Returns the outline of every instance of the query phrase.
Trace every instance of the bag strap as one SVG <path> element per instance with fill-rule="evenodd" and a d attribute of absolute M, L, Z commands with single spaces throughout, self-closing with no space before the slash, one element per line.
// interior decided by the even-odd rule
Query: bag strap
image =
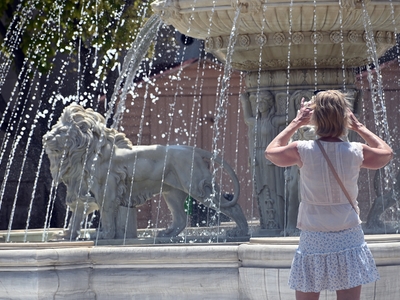
<path fill-rule="evenodd" d="M 351 200 L 351 198 L 345 187 L 342 182 L 337 173 L 332 163 L 327 154 L 320 141 L 319 140 L 315 140 L 320 149 L 328 164 L 328 165 L 336 179 L 339 185 L 346 196 L 353 209 L 354 209 L 357 214 L 358 214 L 358 212 L 355 206 Z"/>

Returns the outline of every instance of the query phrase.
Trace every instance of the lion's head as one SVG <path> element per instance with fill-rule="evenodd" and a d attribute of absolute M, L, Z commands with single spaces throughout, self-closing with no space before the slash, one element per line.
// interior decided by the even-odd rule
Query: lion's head
<path fill-rule="evenodd" d="M 88 194 L 90 188 L 88 183 L 91 171 L 93 159 L 97 156 L 101 156 L 103 147 L 110 145 L 121 148 L 132 148 L 131 142 L 126 138 L 124 134 L 112 129 L 106 127 L 106 122 L 104 117 L 90 108 L 86 109 L 81 106 L 74 103 L 65 108 L 57 123 L 43 137 L 43 142 L 45 149 L 50 161 L 50 167 L 53 178 L 57 183 L 63 181 L 67 186 L 67 203 L 69 203 L 78 197 L 84 196 Z"/>

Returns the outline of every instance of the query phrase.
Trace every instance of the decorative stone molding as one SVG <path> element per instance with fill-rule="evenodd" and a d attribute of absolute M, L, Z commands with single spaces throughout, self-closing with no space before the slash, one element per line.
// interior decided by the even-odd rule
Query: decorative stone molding
<path fill-rule="evenodd" d="M 323 42 L 323 34 L 320 32 L 313 32 L 311 35 L 311 42 L 314 44 L 319 44 Z"/>
<path fill-rule="evenodd" d="M 364 30 L 362 18 L 363 14 L 354 9 L 364 7 L 370 12 L 374 12 L 370 16 L 370 23 L 373 31 L 393 31 L 393 20 L 398 21 L 400 17 L 400 1 L 392 1 L 393 9 L 382 9 L 383 1 L 353 0 L 342 0 L 338 2 L 329 2 L 320 1 L 316 3 L 312 0 L 293 1 L 293 8 L 290 14 L 288 8 L 290 1 L 275 0 L 271 1 L 261 0 L 199 0 L 195 1 L 179 0 L 157 0 L 151 4 L 154 11 L 161 16 L 167 24 L 171 24 L 182 33 L 186 33 L 190 26 L 190 37 L 202 39 L 209 37 L 229 35 L 231 31 L 237 10 L 240 8 L 241 14 L 240 18 L 246 26 L 246 33 L 258 33 L 264 30 L 264 34 L 268 35 L 278 32 L 299 32 L 308 27 L 308 18 L 301 18 L 302 12 L 313 9 L 315 5 L 325 13 L 319 14 L 314 28 L 318 31 L 324 30 L 328 32 L 341 29 L 343 33 L 353 30 L 359 31 Z M 268 27 L 262 27 L 262 21 L 265 17 L 268 21 Z M 297 21 L 289 28 L 289 17 Z M 343 18 L 333 17 L 339 15 Z"/>
<path fill-rule="evenodd" d="M 214 45 L 214 40 L 211 36 L 209 39 L 208 37 L 205 41 L 205 48 L 209 50 L 217 48 Z"/>
<path fill-rule="evenodd" d="M 364 1 L 364 4 L 366 4 L 370 2 L 369 0 L 341 0 L 341 4 L 342 8 L 353 9 L 361 9 Z"/>
<path fill-rule="evenodd" d="M 392 32 L 377 31 L 375 37 L 377 43 L 384 44 L 394 44 L 396 40 L 395 34 Z"/>
<path fill-rule="evenodd" d="M 242 14 L 249 13 L 251 13 L 259 11 L 262 9 L 262 1 L 260 0 L 231 0 L 231 5 L 235 10 L 235 12 L 238 8 L 239 7 Z"/>
<path fill-rule="evenodd" d="M 217 49 L 219 49 L 223 47 L 224 47 L 224 41 L 222 37 L 220 36 L 216 37 L 214 39 L 214 44 Z M 228 40 L 229 42 L 229 37 Z"/>
<path fill-rule="evenodd" d="M 381 31 L 377 31 L 375 35 L 376 41 L 376 42 L 381 43 L 386 43 L 386 32 Z"/>
<path fill-rule="evenodd" d="M 237 41 L 239 46 L 242 47 L 248 47 L 250 44 L 250 39 L 249 35 L 245 34 L 243 35 L 239 35 L 239 36 Z"/>
<path fill-rule="evenodd" d="M 286 38 L 284 34 L 280 32 L 281 33 L 275 33 L 273 36 L 273 40 L 275 44 L 276 45 L 280 45 L 284 44 L 284 43 L 286 39 Z"/>
<path fill-rule="evenodd" d="M 320 31 L 314 32 L 310 31 L 289 33 L 287 32 L 281 32 L 257 34 L 238 34 L 237 40 L 231 61 L 233 68 L 240 70 L 252 71 L 260 68 L 272 69 L 287 68 L 289 60 L 291 68 L 309 68 L 316 65 L 319 67 L 357 67 L 368 63 L 368 43 L 367 34 L 363 31 L 352 30 L 348 31 Z M 206 49 L 214 54 L 224 62 L 228 45 L 230 36 L 208 37 L 206 44 Z M 370 34 L 374 39 L 378 57 L 394 44 L 395 40 L 395 34 L 390 31 L 375 31 Z M 332 48 L 328 54 L 326 50 L 326 44 Z M 341 54 L 343 50 L 347 53 L 344 59 Z M 260 47 L 262 47 L 262 56 L 260 65 Z M 289 49 L 291 55 L 288 57 Z"/>
<path fill-rule="evenodd" d="M 156 14 L 160 15 L 161 18 L 166 25 L 172 25 L 172 20 L 174 20 L 178 19 L 178 20 L 182 19 L 182 14 L 180 13 L 180 9 L 179 0 L 155 0 L 151 5 L 153 10 Z"/>
<path fill-rule="evenodd" d="M 386 43 L 389 44 L 395 44 L 396 40 L 396 38 L 395 33 L 391 32 L 386 32 Z"/>
<path fill-rule="evenodd" d="M 355 31 L 350 31 L 347 36 L 349 42 L 355 44 L 359 42 L 360 42 L 361 39 L 359 38 L 363 35 Z"/>
<path fill-rule="evenodd" d="M 291 38 L 293 44 L 297 45 L 330 44 L 348 43 L 353 44 L 360 44 L 364 45 L 367 40 L 366 33 L 363 31 L 356 31 L 352 30 L 347 32 L 334 31 L 330 32 L 295 32 L 291 34 L 280 32 L 268 34 L 242 34 L 238 35 L 238 43 L 236 44 L 236 48 L 240 47 L 247 48 L 258 48 L 261 46 L 272 46 L 289 45 L 289 41 Z M 217 37 L 211 37 L 207 39 L 206 46 L 207 50 L 216 50 L 227 49 L 229 41 L 229 36 L 219 36 Z M 378 31 L 374 33 L 376 44 L 394 45 L 395 39 L 395 33 L 387 31 Z"/>
<path fill-rule="evenodd" d="M 290 59 L 290 64 L 291 68 L 309 68 L 316 64 L 318 68 L 333 67 L 342 68 L 343 66 L 347 67 L 351 67 L 362 66 L 368 64 L 368 59 L 363 57 L 356 57 L 354 58 L 331 58 L 319 59 L 315 62 L 313 58 L 296 58 Z M 260 65 L 258 61 L 245 60 L 241 62 L 232 62 L 232 66 L 234 69 L 241 70 L 255 71 L 260 69 L 271 69 L 271 70 L 283 68 L 286 69 L 288 66 L 288 60 L 278 59 L 271 59 L 269 60 L 263 60 Z"/>
<path fill-rule="evenodd" d="M 343 41 L 343 37 L 341 32 L 339 31 L 332 31 L 329 36 L 331 42 L 335 44 L 341 43 Z"/>
<path fill-rule="evenodd" d="M 291 37 L 292 42 L 295 44 L 302 44 L 304 41 L 304 34 L 301 32 L 294 32 Z"/>
<path fill-rule="evenodd" d="M 246 75 L 246 81 L 247 91 L 257 90 L 260 87 L 266 87 L 270 90 L 277 89 L 286 89 L 288 82 L 292 89 L 300 88 L 305 89 L 308 85 L 312 90 L 317 80 L 318 86 L 336 86 L 338 87 L 343 86 L 344 81 L 351 85 L 354 81 L 354 74 L 352 70 L 345 70 L 343 75 L 343 71 L 341 68 L 333 69 L 324 68 L 326 69 L 309 69 L 295 70 L 297 69 L 290 70 L 289 74 L 286 70 L 267 71 L 257 72 L 259 71 L 249 72 Z"/>
<path fill-rule="evenodd" d="M 259 46 L 263 46 L 267 43 L 268 39 L 266 35 L 262 34 L 260 34 L 256 36 L 256 41 Z"/>

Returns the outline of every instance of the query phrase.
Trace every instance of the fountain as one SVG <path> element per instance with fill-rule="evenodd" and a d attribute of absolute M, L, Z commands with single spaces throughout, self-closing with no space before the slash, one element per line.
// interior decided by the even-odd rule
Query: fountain
<path fill-rule="evenodd" d="M 216 144 L 211 145 L 214 154 L 219 154 L 219 132 L 227 105 L 232 74 L 232 69 L 246 71 L 246 91 L 238 90 L 236 94 L 240 100 L 249 141 L 246 146 L 250 151 L 251 188 L 260 219 L 259 226 L 252 229 L 250 242 L 235 242 L 206 244 L 186 243 L 167 245 L 148 245 L 149 239 L 136 239 L 135 246 L 124 241 L 122 246 L 112 240 L 48 242 L 51 229 L 45 227 L 45 242 L 6 243 L 0 244 L 0 271 L 3 275 L 0 298 L 42 299 L 53 298 L 84 299 L 174 299 L 293 299 L 293 293 L 286 285 L 290 264 L 299 238 L 286 236 L 295 234 L 293 218 L 288 215 L 295 215 L 296 203 L 286 203 L 285 199 L 298 199 L 291 186 L 288 176 L 293 170 L 282 170 L 261 159 L 260 150 L 295 115 L 301 97 L 310 98 L 314 89 L 342 89 L 353 95 L 353 103 L 356 111 L 368 110 L 361 97 L 363 91 L 357 84 L 353 68 L 374 63 L 379 83 L 369 89 L 375 94 L 374 121 L 380 121 L 381 115 L 386 113 L 378 58 L 396 42 L 396 25 L 400 18 L 398 1 L 387 2 L 377 1 L 308 1 L 212 0 L 162 0 L 153 2 L 153 9 L 166 24 L 171 24 L 184 35 L 206 40 L 206 48 L 225 63 L 213 119 L 206 115 L 203 120 L 212 119 Z M 376 283 L 363 287 L 362 299 L 396 299 L 400 297 L 398 272 L 400 239 L 397 234 L 389 235 L 370 235 L 366 237 L 377 263 L 382 279 Z M 376 230 L 386 229 L 387 223 L 375 224 L 388 203 L 397 201 L 385 193 L 382 185 L 379 196 L 387 202 L 380 205 L 377 201 L 361 209 L 369 215 L 366 227 Z M 129 117 L 129 105 L 120 100 L 113 120 L 120 120 L 123 110 Z M 119 97 L 135 100 L 128 92 L 126 84 Z M 167 113 L 172 123 L 176 102 L 172 102 Z M 334 299 L 334 293 L 321 294 L 321 299 Z M 5 232 L 3 237 L 9 241 L 10 232 Z M 177 76 L 174 80 L 179 82 L 186 76 Z M 110 119 L 113 111 L 109 110 L 105 115 Z M 385 128 L 381 133 L 391 139 Z M 126 127 L 129 123 L 125 118 L 121 123 Z M 153 99 L 154 103 L 162 105 L 159 100 Z M 179 90 L 181 86 L 170 84 Z M 184 73 L 182 65 L 178 72 Z M 147 106 L 143 105 L 142 116 Z M 187 241 L 184 235 L 180 241 Z"/>
<path fill-rule="evenodd" d="M 249 130 L 249 148 L 253 153 L 253 176 L 259 209 L 261 228 L 260 235 L 276 236 L 282 230 L 294 231 L 293 224 L 285 215 L 285 187 L 284 170 L 265 161 L 263 153 L 266 146 L 279 131 L 294 117 L 302 97 L 310 99 L 316 89 L 341 89 L 352 95 L 353 105 L 358 106 L 361 100 L 361 91 L 356 88 L 354 68 L 373 62 L 378 65 L 377 58 L 383 55 L 387 49 L 395 45 L 396 40 L 393 25 L 399 18 L 397 12 L 398 6 L 393 3 L 393 10 L 387 10 L 377 2 L 347 1 L 336 3 L 320 1 L 252 1 L 233 1 L 228 0 L 215 3 L 211 1 L 155 1 L 152 8 L 160 14 L 164 22 L 172 25 L 185 34 L 206 40 L 206 48 L 222 61 L 226 61 L 235 69 L 246 71 L 246 94 L 242 98 L 245 120 L 254 119 Z M 269 102 L 268 108 L 263 115 L 259 106 L 262 100 Z M 232 30 L 236 27 L 234 43 L 231 38 Z"/>

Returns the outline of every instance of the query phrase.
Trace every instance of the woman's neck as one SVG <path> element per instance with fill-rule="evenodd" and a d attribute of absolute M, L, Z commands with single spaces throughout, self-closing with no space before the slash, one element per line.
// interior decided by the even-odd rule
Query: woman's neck
<path fill-rule="evenodd" d="M 319 139 L 319 140 L 327 142 L 342 142 L 344 141 L 337 137 L 322 137 L 320 138 Z"/>

